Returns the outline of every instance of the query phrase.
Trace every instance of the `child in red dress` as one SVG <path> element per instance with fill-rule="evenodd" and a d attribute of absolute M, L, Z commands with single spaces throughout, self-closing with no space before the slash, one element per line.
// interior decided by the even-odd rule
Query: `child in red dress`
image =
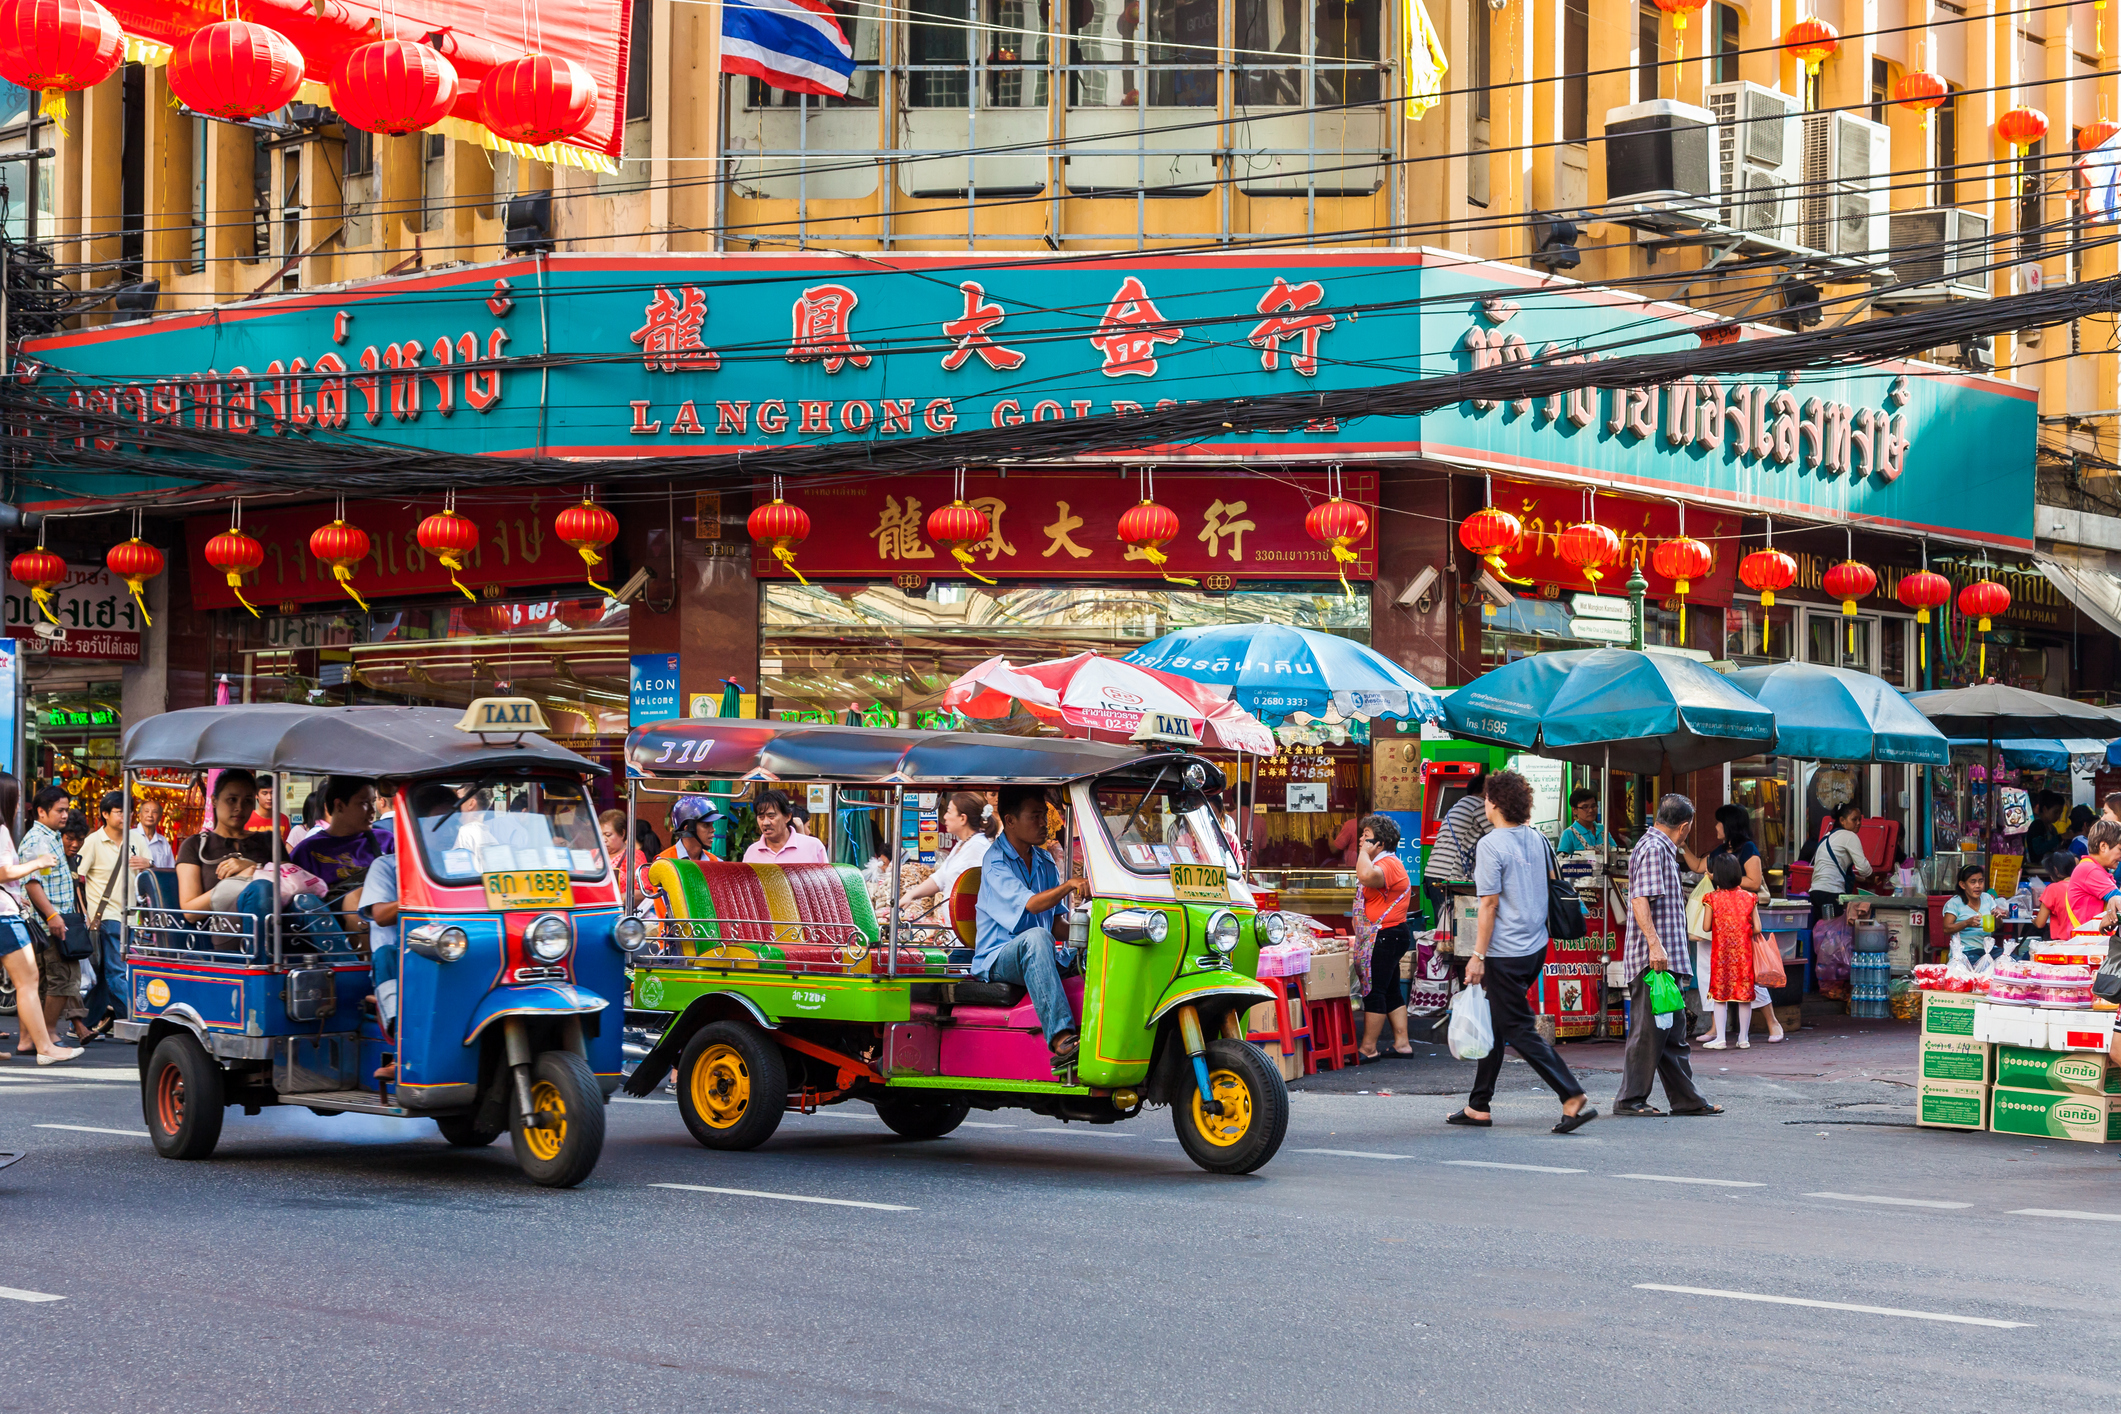
<path fill-rule="evenodd" d="M 1760 932 L 1757 895 L 1744 887 L 1744 867 L 1733 853 L 1725 852 L 1709 860 L 1713 890 L 1707 897 L 1711 942 L 1710 974 L 1705 999 L 1714 1009 L 1714 1033 L 1703 1049 L 1724 1050 L 1728 1003 L 1738 1003 L 1737 1047 L 1747 1049 L 1755 989 L 1753 962 L 1755 939 Z"/>

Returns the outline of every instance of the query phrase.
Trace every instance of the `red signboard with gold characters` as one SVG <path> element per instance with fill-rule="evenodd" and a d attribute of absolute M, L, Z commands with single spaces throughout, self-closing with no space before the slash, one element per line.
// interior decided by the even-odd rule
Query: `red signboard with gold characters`
<path fill-rule="evenodd" d="M 1143 498 L 1136 474 L 1018 472 L 1005 477 L 975 473 L 967 478 L 964 500 L 985 514 L 989 533 L 970 548 L 970 569 L 987 578 L 1191 578 L 1214 590 L 1238 581 L 1338 579 L 1340 571 L 1331 549 L 1306 533 L 1305 518 L 1312 507 L 1329 499 L 1325 473 L 1278 472 L 1274 474 L 1162 473 L 1155 479 L 1154 500 L 1177 516 L 1177 533 L 1161 546 L 1163 566 L 1119 538 L 1120 517 Z M 799 566 L 808 578 L 947 579 L 964 577 L 966 570 L 927 535 L 927 516 L 953 501 L 953 475 L 851 479 L 824 485 L 785 486 L 785 500 L 808 514 L 811 528 Z M 1344 496 L 1367 511 L 1370 523 L 1351 549 L 1350 579 L 1375 577 L 1377 545 L 1376 474 L 1349 470 L 1342 479 Z M 793 574 L 765 547 L 754 552 L 754 571 L 760 578 L 787 579 Z"/>
<path fill-rule="evenodd" d="M 1516 481 L 1498 477 L 1493 482 L 1492 505 L 1519 518 L 1524 533 L 1517 549 L 1502 554 L 1509 576 L 1565 592 L 1596 592 L 1621 596 L 1633 560 L 1640 559 L 1652 600 L 1674 596 L 1677 587 L 1654 566 L 1658 544 L 1681 537 L 1680 509 L 1673 504 L 1598 493 L 1594 504 L 1587 488 Z M 1691 507 L 1685 512 L 1684 535 L 1707 544 L 1714 555 L 1707 573 L 1689 581 L 1687 597 L 1692 604 L 1729 605 L 1735 584 L 1736 565 L 1743 552 L 1738 539 L 1742 521 L 1738 514 Z M 1570 526 L 1588 520 L 1607 526 L 1619 537 L 1622 552 L 1617 562 L 1603 568 L 1595 586 L 1582 568 L 1570 563 L 1562 553 L 1561 538 Z"/>

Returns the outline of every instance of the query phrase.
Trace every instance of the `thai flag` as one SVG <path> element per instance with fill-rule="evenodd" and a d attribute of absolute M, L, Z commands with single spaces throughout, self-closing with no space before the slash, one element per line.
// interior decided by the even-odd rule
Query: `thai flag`
<path fill-rule="evenodd" d="M 724 0 L 721 70 L 756 77 L 775 88 L 794 92 L 844 97 L 855 66 L 850 45 L 834 15 L 823 0 Z"/>

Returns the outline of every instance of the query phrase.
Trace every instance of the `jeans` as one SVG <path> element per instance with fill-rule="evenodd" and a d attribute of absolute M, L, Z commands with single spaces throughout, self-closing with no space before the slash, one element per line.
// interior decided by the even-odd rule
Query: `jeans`
<path fill-rule="evenodd" d="M 1488 1112 L 1503 1063 L 1505 1046 L 1514 1046 L 1520 1056 L 1565 1101 L 1583 1093 L 1583 1089 L 1552 1045 L 1540 1037 L 1528 1000 L 1528 990 L 1539 978 L 1546 956 L 1546 949 L 1529 956 L 1486 959 L 1484 985 L 1489 1004 L 1494 1041 L 1491 1051 L 1479 1061 L 1467 1109 Z"/>
<path fill-rule="evenodd" d="M 1693 1084 L 1689 1055 L 1690 1014 L 1682 1012 L 1673 1017 L 1669 1027 L 1660 1028 L 1651 1014 L 1646 970 L 1630 984 L 1630 1024 L 1624 1053 L 1622 1085 L 1615 1104 L 1618 1109 L 1648 1102 L 1653 1081 L 1662 1078 L 1668 1108 L 1674 1112 L 1705 1109 L 1707 1104 Z M 1683 986 L 1691 979 L 1679 978 Z"/>
<path fill-rule="evenodd" d="M 372 926 L 370 957 L 375 998 L 383 1029 L 388 1033 L 392 1031 L 397 1012 L 399 963 L 398 944 L 394 936 L 389 941 L 376 941 L 376 933 L 380 931 Z"/>
<path fill-rule="evenodd" d="M 1062 960 L 1049 929 L 1036 927 L 1019 934 L 988 959 L 982 980 L 1019 985 L 1026 989 L 1048 1042 L 1063 1033 L 1077 1030 L 1077 1021 L 1062 982 Z M 1070 949 L 1066 961 L 1072 964 L 1074 951 Z"/>
<path fill-rule="evenodd" d="M 99 1022 L 107 1010 L 120 1020 L 129 1018 L 129 982 L 120 947 L 120 924 L 115 920 L 107 920 L 97 926 L 98 946 L 95 959 L 96 979 L 84 1001 L 86 1013 L 92 1023 Z"/>

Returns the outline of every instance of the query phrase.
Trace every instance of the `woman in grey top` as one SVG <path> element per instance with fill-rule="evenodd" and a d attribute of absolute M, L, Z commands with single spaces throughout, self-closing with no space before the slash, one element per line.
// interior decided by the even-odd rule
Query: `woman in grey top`
<path fill-rule="evenodd" d="M 1495 1035 L 1493 1047 L 1479 1062 L 1469 1101 L 1445 1120 L 1454 1125 L 1489 1127 L 1493 1121 L 1490 1108 L 1506 1045 L 1512 1047 L 1563 1100 L 1563 1117 L 1552 1130 L 1567 1134 L 1598 1116 L 1567 1065 L 1539 1034 L 1527 1000 L 1527 990 L 1539 980 L 1548 946 L 1548 864 L 1552 854 L 1543 835 L 1528 826 L 1533 800 L 1531 784 L 1519 773 L 1504 770 L 1488 778 L 1485 807 L 1492 830 L 1479 841 L 1472 873 L 1480 903 L 1476 939 L 1466 973 L 1467 984 L 1485 986 Z"/>

